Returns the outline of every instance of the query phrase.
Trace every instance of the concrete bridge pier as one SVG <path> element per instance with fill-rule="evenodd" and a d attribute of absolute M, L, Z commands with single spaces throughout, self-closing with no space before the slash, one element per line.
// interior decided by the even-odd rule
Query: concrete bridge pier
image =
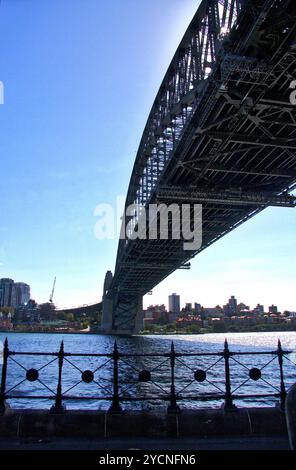
<path fill-rule="evenodd" d="M 109 333 L 112 329 L 113 302 L 113 298 L 108 297 L 107 295 L 112 283 L 113 277 L 111 270 L 106 272 L 103 289 L 102 304 L 102 310 L 101 331 L 104 332 Z"/>
<path fill-rule="evenodd" d="M 137 295 L 124 291 L 112 291 L 112 283 L 113 277 L 111 271 L 108 271 L 106 275 L 104 285 L 102 318 L 101 327 L 101 331 L 106 334 L 125 335 L 129 335 L 138 334 L 143 327 L 143 298 L 141 295 Z"/>
<path fill-rule="evenodd" d="M 142 329 L 143 331 L 144 324 L 143 305 L 143 298 L 141 295 L 138 299 L 137 310 L 137 312 L 135 320 L 134 334 L 138 334 Z"/>
<path fill-rule="evenodd" d="M 101 328 L 102 332 L 109 333 L 111 333 L 112 329 L 113 315 L 113 299 L 111 298 L 104 298 L 102 304 L 103 308 L 102 309 L 102 315 Z"/>
<path fill-rule="evenodd" d="M 102 316 L 101 331 L 106 334 L 125 335 L 131 335 L 138 334 L 143 327 L 143 302 L 142 297 L 133 298 L 128 301 L 126 299 L 123 301 L 117 301 L 117 299 L 113 297 L 103 299 L 103 311 Z"/>

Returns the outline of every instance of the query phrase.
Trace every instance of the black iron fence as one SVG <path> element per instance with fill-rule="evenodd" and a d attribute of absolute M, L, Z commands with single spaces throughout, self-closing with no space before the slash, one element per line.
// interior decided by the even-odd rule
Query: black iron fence
<path fill-rule="evenodd" d="M 275 351 L 256 351 L 238 352 L 230 351 L 227 339 L 221 352 L 176 352 L 173 341 L 169 351 L 165 353 L 125 353 L 119 351 L 116 341 L 112 352 L 104 354 L 84 353 L 65 353 L 63 341 L 58 352 L 23 352 L 10 350 L 7 338 L 4 343 L 0 397 L 0 412 L 4 413 L 6 400 L 28 399 L 33 400 L 52 400 L 53 404 L 50 410 L 61 413 L 65 409 L 64 404 L 69 400 L 90 400 L 108 402 L 110 411 L 120 412 L 124 402 L 167 402 L 168 410 L 174 412 L 180 410 L 179 405 L 183 400 L 194 402 L 220 401 L 226 409 L 234 408 L 237 400 L 276 398 L 283 408 L 286 399 L 285 366 L 286 361 L 295 366 L 290 356 L 292 352 L 283 350 L 279 340 Z M 78 381 L 70 384 L 65 378 L 65 369 L 68 365 L 80 375 Z M 22 369 L 17 376 L 17 383 L 8 385 L 8 380 L 12 363 Z M 73 394 L 73 389 L 81 384 L 95 387 L 91 395 L 83 393 Z M 25 391 L 27 384 L 38 383 L 46 393 L 31 394 Z M 51 377 L 55 376 L 56 381 L 55 386 L 44 381 L 46 367 L 51 367 Z M 46 358 L 46 363 L 38 367 L 27 364 L 33 357 Z M 135 378 L 132 389 L 127 378 L 127 366 L 133 371 Z M 250 393 L 239 393 L 240 389 L 251 383 L 256 385 L 256 394 L 252 385 Z M 85 369 L 81 363 L 88 358 L 93 360 L 91 369 Z M 268 366 L 278 373 L 277 379 L 265 373 Z M 141 360 L 149 360 L 149 367 L 142 368 Z M 26 365 L 20 362 L 23 356 L 27 357 Z M 152 385 L 158 392 L 150 394 Z M 236 370 L 239 366 L 243 371 L 238 375 Z M 193 385 L 194 393 L 186 393 Z M 214 389 L 214 393 L 207 390 L 210 386 Z M 219 381 L 213 380 L 218 373 Z M 215 368 L 219 372 L 210 374 Z M 186 370 L 186 381 L 182 379 Z M 144 385 L 144 396 L 142 392 L 141 385 Z M 23 387 L 22 393 L 19 393 L 19 387 Z M 255 364 L 249 365 L 250 358 Z M 248 362 L 244 361 L 244 357 L 248 357 Z M 263 383 L 263 390 L 258 386 Z M 100 374 L 104 370 L 105 377 Z M 100 362 L 95 364 L 96 359 Z M 234 387 L 234 377 L 236 382 Z"/>

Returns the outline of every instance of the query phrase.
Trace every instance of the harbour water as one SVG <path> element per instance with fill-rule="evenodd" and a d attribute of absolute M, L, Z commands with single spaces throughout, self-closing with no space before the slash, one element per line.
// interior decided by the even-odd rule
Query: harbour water
<path fill-rule="evenodd" d="M 144 354 L 158 354 L 169 353 L 173 340 L 176 353 L 214 353 L 223 351 L 224 340 L 227 335 L 230 352 L 258 352 L 254 355 L 233 356 L 230 360 L 231 384 L 233 393 L 245 395 L 256 394 L 273 394 L 280 391 L 280 370 L 277 355 L 259 355 L 263 351 L 275 351 L 280 337 L 283 349 L 292 351 L 283 361 L 285 385 L 287 389 L 296 381 L 296 332 L 282 332 L 280 333 L 230 333 L 224 334 L 120 337 L 97 335 L 62 334 L 0 333 L 0 343 L 7 337 L 10 350 L 26 352 L 57 352 L 63 339 L 65 352 L 74 353 L 111 353 L 116 339 L 119 352 L 133 354 L 142 353 L 145 356 L 123 358 L 119 360 L 119 391 L 121 396 L 143 398 L 138 401 L 124 402 L 123 408 L 149 409 L 157 407 L 166 407 L 168 404 L 158 399 L 159 395 L 170 395 L 171 374 L 169 357 L 151 357 Z M 108 409 L 110 402 L 102 398 L 112 395 L 113 367 L 112 359 L 101 357 L 70 357 L 64 359 L 62 380 L 63 394 L 67 397 L 84 397 L 84 399 L 65 399 L 67 409 Z M 27 396 L 53 396 L 56 390 L 58 373 L 58 360 L 50 356 L 11 356 L 8 361 L 7 385 L 5 390 L 16 397 L 8 402 L 14 408 L 50 408 L 54 400 L 38 398 L 33 400 Z M 220 399 L 208 400 L 204 402 L 191 397 L 225 392 L 225 373 L 223 357 L 216 356 L 196 357 L 177 357 L 176 364 L 176 393 L 182 395 L 179 405 L 186 408 L 209 407 L 219 407 L 224 402 Z M 276 397 L 237 398 L 235 404 L 239 406 L 273 406 L 279 401 Z M 39 380 L 32 382 L 26 381 L 26 370 L 33 368 L 39 370 Z M 94 382 L 86 383 L 81 380 L 81 372 L 87 370 L 94 372 Z M 139 382 L 139 374 L 140 370 L 149 370 L 151 374 L 151 382 Z M 256 381 L 250 379 L 248 371 L 253 368 L 260 368 L 262 376 Z M 194 378 L 195 370 L 204 370 L 208 378 L 203 382 L 197 382 Z M 102 397 L 100 401 L 91 397 Z"/>

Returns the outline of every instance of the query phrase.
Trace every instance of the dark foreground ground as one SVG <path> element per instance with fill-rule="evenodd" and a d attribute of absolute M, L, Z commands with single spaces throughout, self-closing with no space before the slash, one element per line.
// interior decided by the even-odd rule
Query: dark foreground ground
<path fill-rule="evenodd" d="M 74 438 L 30 439 L 0 439 L 0 450 L 24 451 L 39 450 L 90 450 L 94 451 L 109 450 L 196 450 L 194 451 L 204 450 L 289 450 L 289 444 L 287 438 L 283 436 L 261 437 L 254 437 L 250 437 L 200 438 L 160 438 L 156 439 L 150 438 L 138 438 L 128 439 L 120 438 L 92 440 L 80 438 Z"/>

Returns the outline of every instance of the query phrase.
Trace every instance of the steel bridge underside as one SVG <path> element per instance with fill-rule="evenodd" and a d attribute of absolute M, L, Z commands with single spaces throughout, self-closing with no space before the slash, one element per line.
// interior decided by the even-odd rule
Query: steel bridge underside
<path fill-rule="evenodd" d="M 112 330 L 133 331 L 135 315 L 130 308 L 134 301 L 148 292 L 176 269 L 184 267 L 189 260 L 216 241 L 267 207 L 295 207 L 295 199 L 288 193 L 296 187 L 296 106 L 290 103 L 290 84 L 296 77 L 296 2 L 285 0 L 255 1 L 208 1 L 202 2 L 173 59 L 154 103 L 142 138 L 132 174 L 125 207 L 133 203 L 147 206 L 152 203 L 202 204 L 202 245 L 195 251 L 183 250 L 183 239 L 151 240 L 120 240 L 114 277 L 107 296 L 114 299 Z"/>

